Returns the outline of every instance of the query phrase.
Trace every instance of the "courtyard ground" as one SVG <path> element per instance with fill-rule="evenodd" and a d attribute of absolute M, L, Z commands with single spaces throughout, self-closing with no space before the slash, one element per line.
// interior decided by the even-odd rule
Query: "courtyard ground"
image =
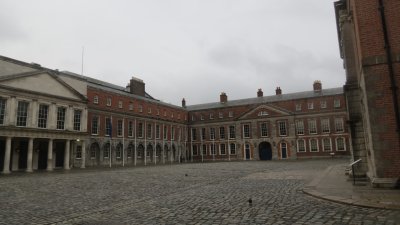
<path fill-rule="evenodd" d="M 318 160 L 273 161 L 250 161 L 207 163 L 194 163 L 140 167 L 73 169 L 67 172 L 59 171 L 50 172 L 18 173 L 0 176 L 0 224 L 367 224 L 400 224 L 400 211 L 387 209 L 368 208 L 332 202 L 313 197 L 303 193 L 303 189 L 316 177 L 320 176 L 327 168 L 346 163 L 348 159 L 324 159 Z M 252 198 L 252 205 L 247 201 Z"/>

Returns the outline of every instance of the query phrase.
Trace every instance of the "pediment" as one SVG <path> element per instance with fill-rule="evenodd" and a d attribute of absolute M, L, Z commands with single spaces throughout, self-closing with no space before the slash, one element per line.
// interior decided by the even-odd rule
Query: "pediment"
<path fill-rule="evenodd" d="M 290 112 L 283 109 L 281 109 L 277 107 L 269 105 L 261 105 L 251 110 L 243 115 L 240 119 L 254 119 L 272 117 L 286 116 L 290 115 Z"/>
<path fill-rule="evenodd" d="M 28 91 L 33 92 L 39 94 L 50 95 L 50 96 L 66 98 L 76 100 L 85 100 L 85 97 L 76 90 L 55 75 L 48 71 L 37 71 L 37 72 L 14 75 L 9 76 L 0 78 L 0 84 L 1 86 L 23 91 Z"/>

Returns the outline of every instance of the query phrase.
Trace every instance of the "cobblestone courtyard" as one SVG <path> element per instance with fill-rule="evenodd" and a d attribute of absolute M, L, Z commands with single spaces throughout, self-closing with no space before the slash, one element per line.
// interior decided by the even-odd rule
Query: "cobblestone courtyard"
<path fill-rule="evenodd" d="M 69 172 L 56 171 L 51 173 L 38 172 L 32 174 L 16 173 L 8 176 L 0 175 L 0 224 L 168 224 L 372 224 L 400 224 L 400 211 L 355 207 L 317 199 L 302 193 L 302 187 L 317 174 L 329 166 L 347 161 L 342 159 L 326 160 L 270 161 L 203 163 L 141 167 L 133 168 L 93 169 L 80 170 L 76 168 Z M 247 202 L 250 197 L 253 201 L 252 206 Z"/>

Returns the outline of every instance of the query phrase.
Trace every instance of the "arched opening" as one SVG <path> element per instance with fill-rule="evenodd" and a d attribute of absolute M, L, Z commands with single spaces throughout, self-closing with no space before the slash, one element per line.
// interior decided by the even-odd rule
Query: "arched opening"
<path fill-rule="evenodd" d="M 147 159 L 145 159 L 149 162 L 154 162 L 154 156 L 153 154 L 154 152 L 152 144 L 148 144 L 147 149 L 146 148 Z"/>
<path fill-rule="evenodd" d="M 90 147 L 90 159 L 94 161 L 93 163 L 94 163 L 98 165 L 100 164 L 100 148 L 98 143 L 92 143 Z"/>
<path fill-rule="evenodd" d="M 161 161 L 162 157 L 162 147 L 158 144 L 156 147 L 156 159 L 159 163 Z"/>
<path fill-rule="evenodd" d="M 259 156 L 260 160 L 271 160 L 272 158 L 272 148 L 270 143 L 268 142 L 263 142 L 259 144 Z"/>
<path fill-rule="evenodd" d="M 137 149 L 137 160 L 140 162 L 144 162 L 144 156 L 145 158 L 144 153 L 144 146 L 141 144 L 140 143 Z"/>

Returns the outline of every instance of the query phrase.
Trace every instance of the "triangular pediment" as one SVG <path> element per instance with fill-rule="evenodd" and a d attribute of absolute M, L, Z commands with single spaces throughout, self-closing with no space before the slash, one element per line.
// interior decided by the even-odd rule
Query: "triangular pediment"
<path fill-rule="evenodd" d="M 286 116 L 290 115 L 290 112 L 286 110 L 279 108 L 275 106 L 267 105 L 261 105 L 257 107 L 253 109 L 252 109 L 243 115 L 242 115 L 240 119 L 255 119 L 260 118 L 275 117 Z"/>
<path fill-rule="evenodd" d="M 34 92 L 32 93 L 42 94 L 50 96 L 66 98 L 74 100 L 84 100 L 86 98 L 77 91 L 62 80 L 52 73 L 48 71 L 39 71 L 35 72 L 13 75 L 5 77 L 0 78 L 0 84 L 1 86 L 23 91 Z"/>

